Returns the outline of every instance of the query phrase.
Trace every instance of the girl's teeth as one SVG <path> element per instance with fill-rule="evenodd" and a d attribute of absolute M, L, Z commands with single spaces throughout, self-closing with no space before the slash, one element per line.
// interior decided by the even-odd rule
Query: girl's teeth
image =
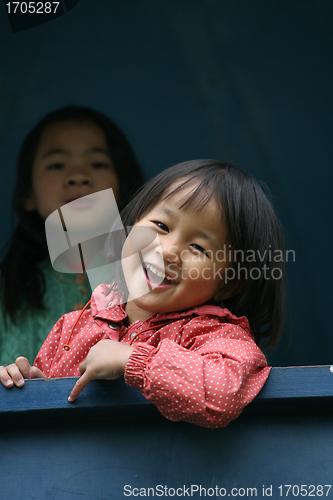
<path fill-rule="evenodd" d="M 150 264 L 146 264 L 146 268 L 148 269 L 156 275 L 161 278 L 165 279 L 165 278 L 169 280 L 169 281 L 173 281 L 167 276 L 166 276 L 160 272 L 155 268 L 151 265 Z"/>

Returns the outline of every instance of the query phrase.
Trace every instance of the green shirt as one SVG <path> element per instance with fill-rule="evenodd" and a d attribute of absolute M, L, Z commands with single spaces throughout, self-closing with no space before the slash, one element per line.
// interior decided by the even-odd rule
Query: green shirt
<path fill-rule="evenodd" d="M 86 275 L 80 274 L 62 274 L 53 270 L 49 261 L 45 261 L 40 266 L 43 272 L 45 280 L 45 289 L 44 302 L 45 310 L 27 310 L 24 315 L 18 314 L 17 324 L 13 324 L 0 307 L 0 364 L 5 366 L 14 362 L 17 357 L 22 355 L 28 358 L 31 365 L 41 346 L 54 325 L 62 315 L 74 310 L 81 309 L 89 300 L 91 296 L 91 289 Z"/>

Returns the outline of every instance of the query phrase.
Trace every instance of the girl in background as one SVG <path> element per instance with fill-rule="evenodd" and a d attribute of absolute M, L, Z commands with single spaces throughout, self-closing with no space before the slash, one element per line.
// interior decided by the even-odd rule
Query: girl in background
<path fill-rule="evenodd" d="M 143 178 L 141 170 L 130 145 L 118 126 L 103 114 L 85 107 L 67 106 L 47 114 L 29 133 L 21 146 L 17 166 L 17 178 L 13 198 L 13 212 L 17 219 L 17 225 L 7 246 L 1 265 L 0 364 L 6 364 L 24 351 L 32 362 L 53 325 L 63 314 L 69 311 L 82 308 L 91 293 L 89 283 L 85 274 L 62 274 L 52 270 L 45 235 L 45 218 L 63 205 L 80 197 L 106 189 L 112 188 L 119 206 L 124 206 L 135 189 L 141 185 Z"/>
<path fill-rule="evenodd" d="M 199 160 L 182 163 L 162 172 L 145 186 L 121 214 L 124 227 L 133 227 L 122 247 L 122 268 L 125 288 L 122 282 L 99 286 L 92 295 L 91 308 L 67 314 L 56 324 L 42 347 L 32 368 L 26 358 L 19 357 L 15 364 L 0 368 L 0 378 L 5 387 L 22 386 L 25 378 L 80 376 L 68 400 L 73 402 L 91 379 L 113 379 L 123 376 L 127 384 L 139 390 L 167 418 L 174 421 L 182 420 L 207 427 L 222 427 L 238 416 L 244 407 L 258 394 L 268 377 L 270 369 L 258 345 L 264 341 L 269 349 L 276 347 L 282 331 L 285 314 L 284 245 L 282 230 L 272 206 L 257 182 L 246 172 L 230 164 L 212 160 Z M 110 233 L 110 248 L 114 238 Z"/>

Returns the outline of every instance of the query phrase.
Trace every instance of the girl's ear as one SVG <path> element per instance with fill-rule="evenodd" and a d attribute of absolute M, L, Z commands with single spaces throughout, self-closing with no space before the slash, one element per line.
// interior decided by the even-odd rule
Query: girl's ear
<path fill-rule="evenodd" d="M 36 204 L 34 195 L 31 191 L 29 195 L 28 195 L 23 203 L 24 208 L 28 211 L 32 211 L 36 210 Z"/>

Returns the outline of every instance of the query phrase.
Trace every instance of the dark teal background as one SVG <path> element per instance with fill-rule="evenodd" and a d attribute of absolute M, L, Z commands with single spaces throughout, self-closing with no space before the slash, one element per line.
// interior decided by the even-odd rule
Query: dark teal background
<path fill-rule="evenodd" d="M 73 10 L 48 23 L 16 33 L 12 32 L 4 4 L 0 4 L 0 208 L 1 212 L 0 241 L 4 244 L 11 232 L 10 203 L 17 151 L 25 135 L 41 116 L 52 109 L 71 103 L 86 105 L 99 109 L 114 118 L 128 135 L 148 177 L 173 164 L 188 159 L 207 157 L 233 161 L 267 183 L 287 237 L 288 248 L 295 250 L 296 261 L 289 264 L 289 291 L 290 319 L 281 345 L 269 361 L 276 365 L 329 364 L 333 362 L 333 335 L 331 323 L 332 241 L 332 112 L 333 1 L 324 0 L 232 0 L 80 0 Z"/>

